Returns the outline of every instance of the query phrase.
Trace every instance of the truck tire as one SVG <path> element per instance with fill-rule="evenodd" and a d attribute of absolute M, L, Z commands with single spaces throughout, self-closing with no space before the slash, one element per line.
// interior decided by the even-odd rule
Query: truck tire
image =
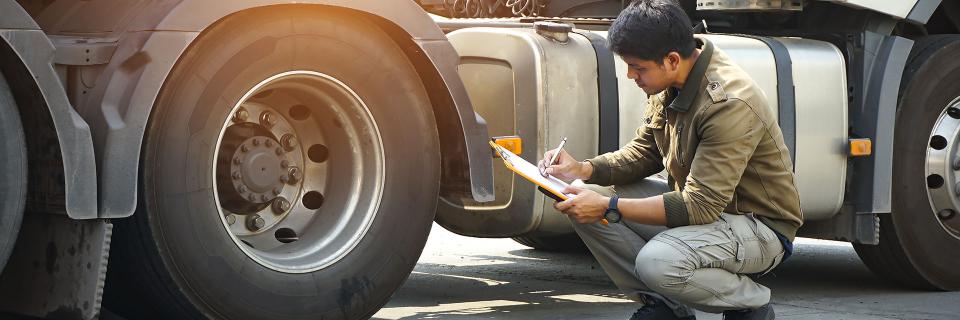
<path fill-rule="evenodd" d="M 360 319 L 372 316 L 407 278 L 421 254 L 436 211 L 439 186 L 439 145 L 432 107 L 419 76 L 398 45 L 375 24 L 357 15 L 289 6 L 263 13 L 239 13 L 207 29 L 179 60 L 159 95 L 148 129 L 142 157 L 139 207 L 134 217 L 117 222 L 107 294 L 107 309 L 133 319 Z"/>
<path fill-rule="evenodd" d="M 955 55 L 960 51 L 960 35 L 940 35 L 923 38 L 917 41 L 909 57 L 902 81 L 896 124 L 894 151 L 892 212 L 880 216 L 880 242 L 877 246 L 854 244 L 856 251 L 867 266 L 879 276 L 911 287 L 936 290 L 956 290 L 960 289 L 960 238 L 959 194 L 960 162 L 957 153 L 960 148 L 956 128 L 960 127 L 960 62 Z"/>
<path fill-rule="evenodd" d="M 27 156 L 24 135 L 18 109 L 9 87 L 4 77 L 0 74 L 0 271 L 2 271 L 7 262 L 14 247 L 20 228 L 25 204 L 27 188 Z"/>
<path fill-rule="evenodd" d="M 588 249 L 576 233 L 553 235 L 545 235 L 533 234 L 514 237 L 511 239 L 523 245 L 539 250 L 551 252 L 588 252 Z"/>

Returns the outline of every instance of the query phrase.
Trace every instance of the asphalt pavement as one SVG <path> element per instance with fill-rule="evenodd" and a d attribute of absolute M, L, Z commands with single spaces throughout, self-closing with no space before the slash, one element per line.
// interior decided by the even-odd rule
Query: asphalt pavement
<path fill-rule="evenodd" d="M 592 257 L 587 254 L 542 252 L 528 248 L 509 239 L 484 239 L 459 236 L 434 225 L 426 247 L 413 273 L 388 304 L 375 315 L 374 319 L 597 319 L 627 319 L 640 306 L 622 297 Z M 889 283 L 875 276 L 863 265 L 849 243 L 797 238 L 794 256 L 759 281 L 773 289 L 773 303 L 779 319 L 960 319 L 960 292 L 933 292 L 912 290 Z M 698 313 L 698 319 L 721 319 L 719 314 Z"/>

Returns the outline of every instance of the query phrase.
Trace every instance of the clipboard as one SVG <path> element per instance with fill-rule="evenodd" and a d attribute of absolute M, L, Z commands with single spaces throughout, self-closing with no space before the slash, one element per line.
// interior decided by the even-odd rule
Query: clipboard
<path fill-rule="evenodd" d="M 539 191 L 559 202 L 569 199 L 572 195 L 567 195 L 562 192 L 569 184 L 561 180 L 551 176 L 545 177 L 541 175 L 538 167 L 530 163 L 524 159 L 508 150 L 498 145 L 492 141 L 488 141 L 490 145 L 503 160 L 506 167 L 518 175 L 529 181 L 533 182 L 537 186 Z M 600 221 L 603 225 L 608 225 L 608 220 L 601 218 Z"/>
<path fill-rule="evenodd" d="M 494 149 L 501 158 L 507 168 L 529 181 L 533 182 L 541 192 L 559 202 L 566 200 L 570 197 L 562 192 L 568 185 L 566 182 L 551 176 L 543 177 L 540 172 L 537 166 L 530 163 L 519 156 L 489 140 L 490 146 Z"/>

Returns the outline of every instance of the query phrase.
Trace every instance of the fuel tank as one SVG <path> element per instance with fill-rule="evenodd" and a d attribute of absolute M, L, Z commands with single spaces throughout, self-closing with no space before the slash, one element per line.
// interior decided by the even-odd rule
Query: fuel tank
<path fill-rule="evenodd" d="M 626 65 L 620 58 L 609 54 L 596 39 L 606 37 L 606 32 L 578 30 L 569 33 L 564 41 L 540 34 L 532 28 L 509 28 L 481 27 L 462 29 L 449 33 L 448 37 L 461 57 L 459 71 L 477 113 L 487 119 L 490 136 L 518 135 L 523 139 L 522 158 L 533 163 L 540 160 L 545 151 L 556 147 L 562 137 L 568 137 L 565 149 L 579 160 L 595 157 L 602 150 L 601 131 L 615 133 L 616 145 L 621 146 L 633 139 L 645 108 L 647 96 L 626 75 Z M 780 125 L 786 136 L 796 136 L 790 144 L 802 209 L 807 220 L 828 219 L 839 211 L 845 184 L 847 160 L 847 101 L 845 63 L 841 52 L 833 45 L 822 41 L 794 38 L 772 38 L 711 34 L 705 36 L 749 74 L 766 95 L 770 108 L 782 117 Z M 517 176 L 496 161 L 493 166 L 496 201 L 485 203 L 440 201 L 437 222 L 453 232 L 474 237 L 506 237 L 529 234 L 559 234 L 572 232 L 566 217 L 552 209 L 553 200 L 538 192 L 535 185 Z M 616 121 L 601 126 L 601 96 L 606 92 L 616 92 Z M 613 59 L 612 68 L 606 67 L 604 59 Z M 602 81 L 611 74 L 616 77 L 615 81 Z"/>

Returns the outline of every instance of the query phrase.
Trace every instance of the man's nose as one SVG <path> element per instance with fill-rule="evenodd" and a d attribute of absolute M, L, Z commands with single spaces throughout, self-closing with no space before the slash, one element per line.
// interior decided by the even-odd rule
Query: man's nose
<path fill-rule="evenodd" d="M 627 71 L 627 78 L 633 80 L 637 79 L 638 78 L 638 74 L 635 72 L 629 69 Z"/>

